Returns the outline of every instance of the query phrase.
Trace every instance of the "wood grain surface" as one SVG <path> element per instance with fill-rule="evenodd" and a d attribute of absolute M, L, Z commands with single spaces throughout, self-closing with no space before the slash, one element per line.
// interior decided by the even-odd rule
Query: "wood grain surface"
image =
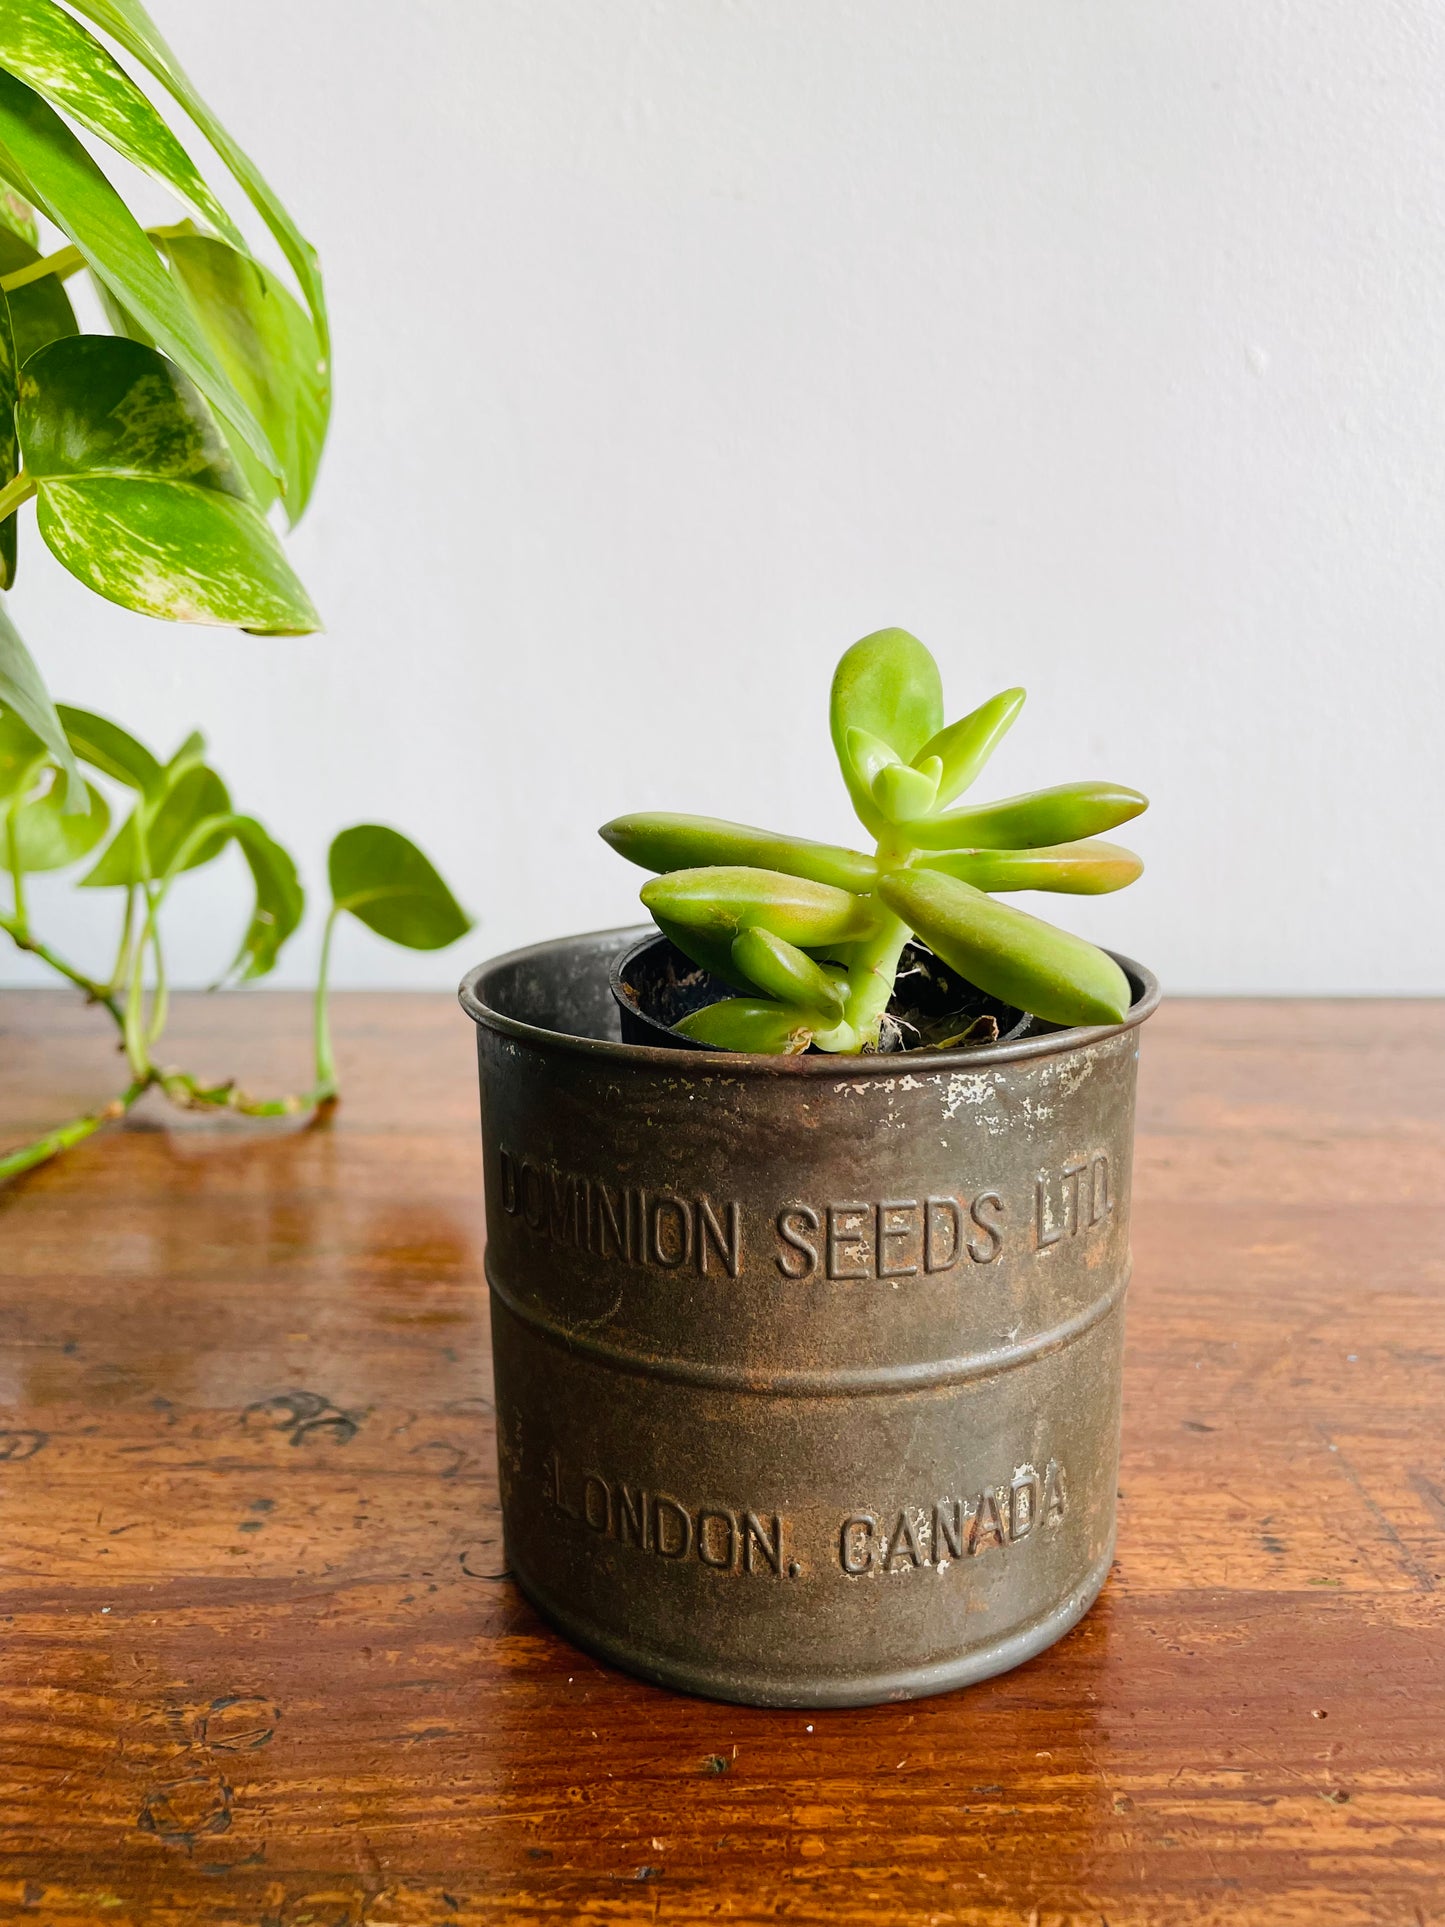
<path fill-rule="evenodd" d="M 337 1045 L 347 1100 L 319 1129 L 177 1119 L 159 1106 L 11 1187 L 0 1209 L 0 1920 L 60 1927 L 451 1927 L 451 1923 L 929 1923 L 951 1927 L 1434 1927 L 1445 1918 L 1445 1005 L 1196 1001 L 1165 1006 L 1144 1037 L 1119 1558 L 1099 1606 L 1061 1645 L 1011 1675 L 930 1703 L 811 1715 L 744 1710 L 675 1697 L 594 1664 L 550 1633 L 507 1581 L 497 1524 L 471 1027 L 446 997 L 340 998 Z M 0 996 L 0 1137 L 12 1142 L 108 1096 L 121 1080 L 103 1021 L 56 994 Z M 305 1079 L 306 1011 L 297 998 L 183 999 L 176 1052 L 206 1074 L 243 1068 L 251 1088 Z"/>

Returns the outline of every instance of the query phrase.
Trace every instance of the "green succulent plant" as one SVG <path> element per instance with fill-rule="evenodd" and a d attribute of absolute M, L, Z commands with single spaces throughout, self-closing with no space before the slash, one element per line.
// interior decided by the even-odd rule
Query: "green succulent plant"
<path fill-rule="evenodd" d="M 945 727 L 939 667 L 921 641 L 891 627 L 865 637 L 844 653 L 833 678 L 830 711 L 832 739 L 855 812 L 877 842 L 873 855 L 704 817 L 649 812 L 616 818 L 600 832 L 613 849 L 657 875 L 640 893 L 661 932 L 697 964 L 738 992 L 686 1017 L 675 1028 L 695 1042 L 762 1054 L 878 1050 L 905 945 L 915 936 L 968 982 L 1002 1002 L 1062 1025 L 1121 1022 L 1132 1000 L 1128 979 L 1114 959 L 1096 946 L 996 897 L 1022 889 L 1096 895 L 1126 886 L 1143 870 L 1136 855 L 1099 837 L 1148 807 L 1139 792 L 1105 782 L 1076 782 L 987 804 L 958 804 L 1020 712 L 1026 692 L 1008 689 Z"/>

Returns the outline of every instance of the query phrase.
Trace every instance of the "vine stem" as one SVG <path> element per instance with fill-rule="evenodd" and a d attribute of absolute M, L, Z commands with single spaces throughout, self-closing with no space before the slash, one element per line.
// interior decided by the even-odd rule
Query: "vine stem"
<path fill-rule="evenodd" d="M 7 811 L 5 824 L 7 860 L 12 882 L 14 903 L 14 921 L 21 931 L 28 929 L 28 922 L 23 879 L 23 870 L 20 862 L 14 806 Z"/>
<path fill-rule="evenodd" d="M 180 1109 L 225 1109 L 246 1117 L 295 1117 L 312 1110 L 319 1116 L 333 1109 L 337 1095 L 335 1087 L 270 1099 L 252 1098 L 232 1081 L 208 1086 L 187 1072 L 152 1069 L 134 1079 L 124 1093 L 98 1109 L 64 1123 L 8 1153 L 0 1155 L 0 1185 L 79 1144 L 104 1125 L 123 1118 L 148 1088 L 158 1088 Z"/>
<path fill-rule="evenodd" d="M 97 1110 L 84 1114 L 61 1125 L 0 1158 L 0 1182 L 13 1178 L 82 1142 L 102 1126 L 124 1116 L 153 1081 L 149 1077 L 135 1079 L 122 1094 Z"/>
<path fill-rule="evenodd" d="M 321 1111 L 335 1102 L 335 1091 L 321 1089 L 269 1099 L 254 1098 L 237 1086 L 233 1079 L 217 1085 L 205 1085 L 189 1074 L 177 1071 L 157 1073 L 157 1080 L 169 1099 L 182 1109 L 225 1109 L 247 1117 L 294 1117 L 310 1110 Z"/>

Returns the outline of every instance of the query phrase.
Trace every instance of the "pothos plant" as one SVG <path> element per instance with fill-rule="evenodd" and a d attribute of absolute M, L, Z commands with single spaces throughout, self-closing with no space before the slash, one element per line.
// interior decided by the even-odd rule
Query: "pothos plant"
<path fill-rule="evenodd" d="M 33 500 L 38 535 L 64 568 L 95 593 L 142 614 L 280 636 L 314 631 L 319 619 L 267 516 L 274 508 L 294 527 L 311 497 L 330 409 L 329 333 L 318 259 L 275 193 L 198 93 L 138 0 L 4 0 L 0 8 L 0 591 L 16 581 L 22 509 Z M 331 1101 L 337 1092 L 327 1017 L 327 969 L 334 921 L 346 910 L 392 941 L 422 949 L 450 943 L 471 925 L 426 857 L 399 832 L 373 824 L 342 831 L 330 848 L 331 909 L 323 941 L 316 1004 L 314 1089 L 291 1097 L 250 1098 L 232 1082 L 207 1085 L 160 1056 L 168 1005 L 161 916 L 177 878 L 238 845 L 254 881 L 254 907 L 230 975 L 251 980 L 267 973 L 301 920 L 305 897 L 292 858 L 254 816 L 236 812 L 197 732 L 165 762 L 119 725 L 81 709 L 58 708 L 0 599 L 0 863 L 13 897 L 0 928 L 111 1013 L 121 1033 L 129 1081 L 112 1103 L 0 1158 L 0 1179 L 35 1165 L 124 1111 L 153 1086 L 180 1104 L 276 1115 Z M 96 856 L 80 887 L 120 892 L 116 956 L 109 975 L 96 979 L 59 956 L 32 928 L 25 879 Z M 117 53 L 132 60 L 208 141 L 289 265 L 296 291 L 264 263 Z M 143 228 L 82 137 L 109 147 L 173 194 L 181 219 Z M 113 333 L 81 334 L 65 284 L 85 272 Z M 81 765 L 121 788 L 131 806 L 112 836 L 109 800 Z"/>
<path fill-rule="evenodd" d="M 1143 869 L 1137 856 L 1098 837 L 1147 808 L 1146 797 L 1113 783 L 1080 781 L 987 804 L 955 807 L 1017 717 L 1025 691 L 1008 689 L 946 727 L 938 666 L 922 642 L 893 627 L 868 635 L 845 652 L 832 679 L 831 735 L 853 808 L 877 844 L 872 854 L 703 817 L 647 812 L 614 819 L 600 833 L 620 854 L 660 875 L 640 892 L 660 931 L 696 964 L 738 992 L 686 1016 L 674 1028 L 697 1043 L 755 1053 L 869 1052 L 899 1041 L 899 1019 L 889 1011 L 905 947 L 914 936 L 968 982 L 1005 1003 L 1059 1024 L 1111 1024 L 1126 1016 L 1132 995 L 1123 969 L 1102 949 L 995 897 L 1013 891 L 1104 893 L 1131 883 Z"/>

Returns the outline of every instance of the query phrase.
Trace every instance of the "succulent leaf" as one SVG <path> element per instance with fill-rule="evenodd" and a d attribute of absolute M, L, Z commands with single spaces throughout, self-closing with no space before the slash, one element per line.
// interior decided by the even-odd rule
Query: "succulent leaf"
<path fill-rule="evenodd" d="M 715 865 L 764 868 L 866 895 L 873 888 L 878 868 L 873 858 L 847 848 L 788 836 L 732 822 L 700 816 L 655 812 L 620 816 L 602 827 L 600 834 L 622 857 L 657 873 Z"/>
<path fill-rule="evenodd" d="M 858 728 L 884 741 L 902 761 L 911 761 L 942 725 L 942 689 L 936 661 L 920 641 L 902 629 L 888 628 L 864 637 L 843 654 L 833 677 L 830 700 L 830 726 L 835 750 L 857 815 L 878 837 L 887 833 L 887 822 L 872 800 L 871 790 L 853 768 L 847 745 L 848 730 Z"/>
<path fill-rule="evenodd" d="M 654 910 L 651 915 L 659 931 L 681 953 L 721 982 L 741 993 L 752 995 L 757 987 L 734 966 L 731 955 L 734 936 L 730 930 L 706 931 L 685 926 Z"/>
<path fill-rule="evenodd" d="M 735 998 L 714 1003 L 681 1020 L 674 1029 L 693 1040 L 729 1050 L 771 1055 L 797 1055 L 808 1049 L 817 1027 L 817 1014 L 770 1000 Z"/>
<path fill-rule="evenodd" d="M 1147 806 L 1147 798 L 1130 788 L 1102 782 L 1079 782 L 1027 793 L 990 804 L 968 807 L 936 816 L 914 826 L 914 841 L 926 850 L 1019 849 L 1059 844 L 1105 832 L 1140 814 Z"/>
<path fill-rule="evenodd" d="M 851 726 L 846 732 L 845 747 L 848 759 L 854 774 L 871 793 L 879 775 L 885 768 L 901 764 L 902 760 L 886 742 L 864 729 Z"/>
<path fill-rule="evenodd" d="M 873 786 L 873 798 L 889 822 L 898 826 L 911 825 L 928 814 L 936 799 L 938 758 L 929 758 L 929 770 L 920 770 L 902 763 L 891 763 L 879 771 Z"/>
<path fill-rule="evenodd" d="M 960 720 L 939 731 L 920 751 L 914 765 L 920 768 L 927 757 L 937 755 L 943 765 L 937 801 L 942 807 L 964 792 L 978 776 L 1023 707 L 1027 693 L 1020 687 L 1001 692 Z"/>
<path fill-rule="evenodd" d="M 730 941 L 745 928 L 755 926 L 802 948 L 854 941 L 869 933 L 875 920 L 865 901 L 841 889 L 763 869 L 739 866 L 712 866 L 668 873 L 646 884 L 640 895 L 649 912 L 687 930 L 713 935 L 727 933 Z"/>
<path fill-rule="evenodd" d="M 804 1009 L 833 1026 L 842 1018 L 845 1002 L 844 991 L 835 978 L 800 949 L 760 927 L 748 927 L 732 942 L 731 959 L 740 975 L 768 995 Z"/>
<path fill-rule="evenodd" d="M 987 993 L 1050 1021 L 1068 1025 L 1121 1023 L 1131 1004 L 1130 985 L 1118 963 L 1097 947 L 1011 905 L 1002 904 L 965 882 L 937 872 L 910 870 L 883 877 L 878 888 L 890 907 L 946 963 Z"/>
<path fill-rule="evenodd" d="M 1132 851 L 1099 838 L 1022 850 L 975 850 L 925 857 L 918 867 L 954 876 L 988 893 L 1030 890 L 1100 895 L 1126 887 L 1142 873 L 1144 863 Z"/>

